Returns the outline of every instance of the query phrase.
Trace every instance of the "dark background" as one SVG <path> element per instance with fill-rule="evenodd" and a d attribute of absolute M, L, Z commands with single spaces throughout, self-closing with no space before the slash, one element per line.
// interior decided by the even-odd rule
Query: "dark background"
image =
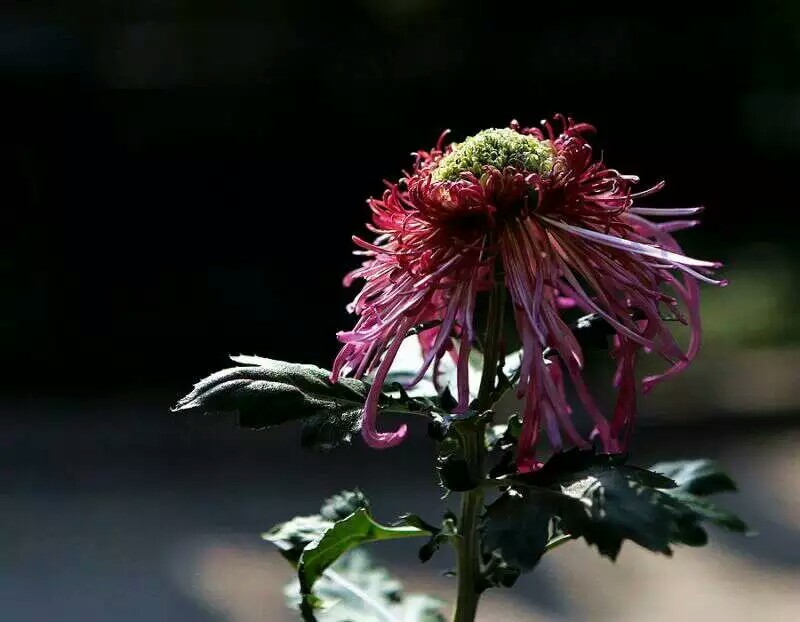
<path fill-rule="evenodd" d="M 745 482 L 756 472 L 735 448 L 754 446 L 773 456 L 761 434 L 784 438 L 797 432 L 798 299 L 797 184 L 800 126 L 800 8 L 790 0 L 705 7 L 703 3 L 577 4 L 375 0 L 312 3 L 280 1 L 226 3 L 141 0 L 127 3 L 76 2 L 64 6 L 32 1 L 0 9 L 0 185 L 2 189 L 0 343 L 3 354 L 0 502 L 9 543 L 0 544 L 0 608 L 11 606 L 9 620 L 145 620 L 251 620 L 251 613 L 203 613 L 158 577 L 165 552 L 184 535 L 234 533 L 244 540 L 290 513 L 313 511 L 316 498 L 355 483 L 373 486 L 391 508 L 400 503 L 380 482 L 398 462 L 409 468 L 407 488 L 435 509 L 436 493 L 414 440 L 391 457 L 358 449 L 331 459 L 302 455 L 287 431 L 270 437 L 239 432 L 229 419 L 176 418 L 167 407 L 198 378 L 226 364 L 226 354 L 244 352 L 329 366 L 336 349 L 335 331 L 351 326 L 343 307 L 356 292 L 341 289 L 341 277 L 352 265 L 350 234 L 363 232 L 367 198 L 411 164 L 410 152 L 431 146 L 445 127 L 457 138 L 516 119 L 530 126 L 559 111 L 593 123 L 607 163 L 650 184 L 666 178 L 667 187 L 650 206 L 706 205 L 702 228 L 682 235 L 689 253 L 724 261 L 731 288 L 706 291 L 707 342 L 696 373 L 654 399 L 638 443 L 643 458 L 685 452 L 729 456 Z M 755 558 L 757 576 L 768 563 L 796 572 L 800 559 L 768 536 L 741 549 Z M 765 505 L 744 495 L 739 509 Z M 548 605 L 566 616 L 566 599 Z M 763 520 L 781 530 L 781 518 L 769 515 Z M 374 475 L 364 474 L 364 463 L 377 464 Z"/>

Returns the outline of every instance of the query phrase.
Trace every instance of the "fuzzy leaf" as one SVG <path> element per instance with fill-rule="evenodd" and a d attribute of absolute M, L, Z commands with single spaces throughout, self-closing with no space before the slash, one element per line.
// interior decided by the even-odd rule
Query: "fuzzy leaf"
<path fill-rule="evenodd" d="M 315 607 L 308 613 L 319 622 L 387 622 L 391 620 L 398 622 L 445 622 L 441 611 L 444 603 L 437 599 L 421 594 L 404 594 L 400 583 L 383 568 L 374 565 L 365 551 L 357 549 L 344 555 L 335 562 L 316 583 L 314 590 L 316 597 L 313 601 Z M 286 587 L 287 604 L 292 608 L 300 607 L 304 601 L 298 580 Z"/>
<path fill-rule="evenodd" d="M 298 364 L 247 355 L 231 356 L 233 361 L 244 365 L 219 371 L 198 382 L 190 393 L 179 400 L 173 408 L 173 412 L 199 408 L 209 412 L 239 412 L 239 426 L 250 429 L 266 429 L 293 420 L 302 421 L 301 444 L 307 448 L 329 449 L 349 443 L 353 435 L 360 430 L 363 406 L 370 387 L 366 382 L 344 377 L 332 384 L 328 371 L 312 365 Z M 434 406 L 405 395 L 398 399 L 382 394 L 380 404 L 394 413 L 428 414 Z"/>
<path fill-rule="evenodd" d="M 325 519 L 334 522 L 345 518 L 359 509 L 365 509 L 369 512 L 369 502 L 362 492 L 358 489 L 343 491 L 326 499 L 320 511 L 320 515 Z"/>
<path fill-rule="evenodd" d="M 309 516 L 298 516 L 286 522 L 277 525 L 262 535 L 263 539 L 276 545 L 284 557 L 293 564 L 297 564 L 303 551 L 307 545 L 317 540 L 328 530 L 333 527 L 333 521 L 327 520 L 318 514 Z"/>
<path fill-rule="evenodd" d="M 362 417 L 361 409 L 345 410 L 337 416 L 331 416 L 325 413 L 314 415 L 303 422 L 300 433 L 300 444 L 305 449 L 315 449 L 323 451 L 328 451 L 350 444 L 354 435 L 358 434 L 361 429 Z"/>
<path fill-rule="evenodd" d="M 345 378 L 336 383 L 331 382 L 327 371 L 312 365 L 297 364 L 251 356 L 231 356 L 232 360 L 245 366 L 224 369 L 209 376 L 196 384 L 193 391 L 177 402 L 172 411 L 178 411 L 199 408 L 212 412 L 227 412 L 238 411 L 242 428 L 265 429 L 292 420 L 323 417 L 327 420 L 346 418 L 349 428 L 353 416 L 359 417 L 369 387 L 361 381 Z"/>

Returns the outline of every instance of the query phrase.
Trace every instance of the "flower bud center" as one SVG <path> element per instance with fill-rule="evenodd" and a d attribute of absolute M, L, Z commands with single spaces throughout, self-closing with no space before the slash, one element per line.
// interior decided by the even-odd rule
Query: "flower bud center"
<path fill-rule="evenodd" d="M 456 181 L 462 172 L 469 172 L 479 176 L 483 173 L 482 167 L 489 165 L 501 171 L 508 166 L 518 170 L 542 174 L 551 171 L 554 153 L 552 148 L 548 142 L 539 140 L 533 136 L 521 134 L 511 128 L 490 128 L 482 131 L 473 136 L 466 138 L 462 143 L 454 144 L 452 150 L 441 159 L 432 174 L 434 181 Z"/>

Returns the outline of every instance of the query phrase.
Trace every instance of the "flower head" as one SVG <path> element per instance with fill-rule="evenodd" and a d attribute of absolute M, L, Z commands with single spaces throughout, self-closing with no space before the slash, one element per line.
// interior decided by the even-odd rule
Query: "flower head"
<path fill-rule="evenodd" d="M 362 432 L 368 445 L 387 448 L 403 440 L 406 427 L 387 433 L 375 429 L 379 393 L 402 340 L 417 326 L 424 359 L 415 382 L 448 354 L 456 361 L 458 412 L 466 411 L 469 402 L 468 357 L 475 340 L 474 312 L 477 294 L 490 288 L 495 278 L 502 278 L 513 303 L 515 324 L 524 347 L 517 394 L 524 399 L 518 461 L 519 469 L 537 468 L 533 450 L 542 431 L 556 452 L 566 445 L 585 447 L 590 441 L 573 424 L 564 386 L 568 381 L 594 424 L 593 434 L 607 453 L 625 450 L 634 421 L 638 386 L 634 368 L 641 351 L 654 351 L 670 363 L 665 372 L 642 380 L 644 390 L 687 367 L 700 346 L 699 281 L 722 285 L 708 275 L 720 264 L 686 257 L 670 233 L 697 224 L 681 217 L 695 215 L 701 208 L 656 209 L 635 206 L 635 200 L 660 190 L 663 183 L 635 194 L 638 178 L 606 167 L 585 139 L 594 127 L 558 116 L 563 129 L 557 134 L 549 122 L 542 128 L 523 128 L 513 121 L 509 128 L 485 130 L 461 142 L 444 146 L 445 132 L 433 150 L 418 152 L 413 170 L 397 183 L 390 183 L 380 199 L 371 199 L 373 242 L 353 237 L 366 261 L 344 279 L 346 284 L 362 278 L 365 285 L 348 308 L 360 317 L 353 329 L 338 334 L 343 346 L 334 363 L 333 378 L 350 372 L 358 377 L 374 372 L 373 386 L 366 403 Z M 580 345 L 562 316 L 569 306 L 600 315 L 612 328 L 617 400 L 613 412 L 603 414 L 583 380 L 584 357 Z M 676 344 L 661 314 L 665 311 L 689 325 L 691 337 L 685 352 Z M 646 216 L 680 218 L 660 223 L 651 222 Z"/>

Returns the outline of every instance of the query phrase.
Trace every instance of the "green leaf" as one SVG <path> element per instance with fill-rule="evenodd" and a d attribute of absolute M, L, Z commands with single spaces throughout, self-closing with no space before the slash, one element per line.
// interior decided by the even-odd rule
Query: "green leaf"
<path fill-rule="evenodd" d="M 347 517 L 338 521 L 319 538 L 306 546 L 301 555 L 298 566 L 298 574 L 303 594 L 310 594 L 314 584 L 326 569 L 348 550 L 365 543 L 403 538 L 429 536 L 430 532 L 412 526 L 394 527 L 386 527 L 374 521 L 366 508 L 362 507 Z"/>
<path fill-rule="evenodd" d="M 749 529 L 747 524 L 733 512 L 722 508 L 710 502 L 706 499 L 680 490 L 674 491 L 666 491 L 666 493 L 691 511 L 700 520 L 707 521 L 715 525 L 728 530 L 741 533 L 747 533 Z"/>
<path fill-rule="evenodd" d="M 462 492 L 473 490 L 478 485 L 478 481 L 468 463 L 464 458 L 456 455 L 446 455 L 437 458 L 437 471 L 441 486 L 449 491 Z"/>
<path fill-rule="evenodd" d="M 620 465 L 616 468 L 623 473 L 627 477 L 641 484 L 652 488 L 669 489 L 677 488 L 678 484 L 674 480 L 660 473 L 643 468 L 630 465 Z"/>
<path fill-rule="evenodd" d="M 369 388 L 368 383 L 345 377 L 332 384 L 328 371 L 312 365 L 298 364 L 247 355 L 231 356 L 231 360 L 243 366 L 224 369 L 198 382 L 190 393 L 179 400 L 173 408 L 173 412 L 200 408 L 208 412 L 239 412 L 239 426 L 250 429 L 266 429 L 293 420 L 302 421 L 301 444 L 308 448 L 329 449 L 350 443 L 352 436 L 360 430 L 363 407 Z M 405 413 L 428 414 L 434 406 L 406 396 L 396 399 L 382 394 L 380 400 L 381 407 L 393 413 Z"/>
<path fill-rule="evenodd" d="M 365 509 L 369 512 L 369 502 L 363 493 L 358 489 L 352 490 L 345 490 L 325 500 L 320 511 L 320 515 L 325 519 L 334 522 L 345 518 L 359 509 Z"/>
<path fill-rule="evenodd" d="M 583 514 L 571 513 L 562 517 L 569 534 L 583 536 L 587 543 L 596 545 L 600 553 L 614 560 L 619 553 L 623 540 L 629 539 L 652 551 L 671 555 L 670 542 L 673 531 L 673 515 L 663 502 L 664 493 L 643 484 L 636 478 L 632 477 L 621 468 L 595 468 L 585 477 L 562 487 L 564 494 L 579 500 L 585 505 Z"/>
<path fill-rule="evenodd" d="M 366 552 L 360 549 L 355 549 L 338 559 L 317 582 L 314 588 L 315 597 L 312 601 L 314 605 L 310 614 L 319 622 L 445 622 L 442 613 L 444 602 L 423 594 L 404 594 L 400 583 L 383 568 L 374 565 Z M 303 602 L 309 602 L 301 596 L 299 580 L 286 587 L 287 604 L 292 608 L 301 607 Z"/>
<path fill-rule="evenodd" d="M 289 521 L 277 525 L 262 535 L 263 539 L 276 545 L 284 557 L 293 564 L 297 564 L 305 547 L 320 538 L 328 530 L 333 527 L 333 521 L 324 519 L 321 515 L 298 516 Z"/>
<path fill-rule="evenodd" d="M 448 511 L 443 519 L 441 528 L 436 527 L 428 523 L 418 516 L 413 514 L 405 514 L 394 525 L 408 525 L 416 527 L 432 534 L 428 542 L 421 547 L 418 553 L 418 557 L 423 564 L 429 561 L 442 545 L 447 542 L 456 537 L 456 519 L 455 515 Z"/>
<path fill-rule="evenodd" d="M 671 544 L 680 543 L 692 546 L 702 546 L 709 539 L 701 523 L 708 522 L 733 531 L 746 532 L 748 527 L 739 517 L 688 491 L 697 490 L 706 493 L 715 490 L 730 490 L 734 485 L 730 478 L 720 477 L 717 468 L 710 468 L 708 461 L 694 461 L 675 468 L 659 467 L 659 472 L 625 464 L 625 456 L 596 455 L 590 450 L 572 450 L 554 455 L 537 473 L 509 477 L 500 481 L 524 490 L 524 497 L 537 505 L 535 512 L 549 513 L 552 525 L 551 539 L 545 548 L 549 550 L 553 542 L 563 542 L 565 537 L 582 537 L 602 554 L 612 559 L 617 557 L 625 540 L 631 540 L 650 550 L 671 556 Z M 538 496 L 546 492 L 574 500 L 574 504 L 554 502 L 552 498 Z M 541 528 L 537 533 L 537 547 L 539 547 Z"/>
<path fill-rule="evenodd" d="M 344 411 L 335 417 L 325 413 L 314 415 L 304 421 L 300 433 L 300 445 L 305 449 L 315 449 L 323 451 L 328 451 L 351 444 L 353 436 L 360 432 L 362 420 L 362 409 Z"/>
<path fill-rule="evenodd" d="M 652 466 L 650 470 L 660 473 L 674 480 L 679 490 L 690 494 L 703 496 L 719 492 L 737 491 L 736 485 L 729 475 L 720 470 L 714 462 L 705 459 L 691 460 L 669 462 L 663 462 Z"/>
<path fill-rule="evenodd" d="M 330 575 L 329 567 L 355 547 L 370 542 L 403 538 L 432 536 L 437 530 L 413 515 L 402 517 L 397 526 L 387 527 L 376 522 L 369 513 L 369 502 L 358 489 L 343 491 L 325 500 L 318 515 L 297 517 L 274 527 L 261 537 L 276 545 L 286 559 L 296 567 L 300 590 L 302 594 L 301 611 L 305 620 L 314 620 L 317 612 L 322 603 L 312 589 L 321 577 Z M 420 606 L 420 599 L 411 599 L 406 605 L 409 612 Z M 422 618 L 402 618 L 410 620 Z"/>
<path fill-rule="evenodd" d="M 211 375 L 196 384 L 193 391 L 177 402 L 172 411 L 178 411 L 199 408 L 212 412 L 238 412 L 241 427 L 253 429 L 264 429 L 293 420 L 308 420 L 313 432 L 328 424 L 336 433 L 308 434 L 315 442 L 335 445 L 348 442 L 350 435 L 360 427 L 361 412 L 369 387 L 361 381 L 344 378 L 333 384 L 329 378 L 329 372 L 313 365 L 298 364 L 252 356 L 231 356 L 233 361 L 244 366 L 225 369 Z"/>
<path fill-rule="evenodd" d="M 513 494 L 506 492 L 486 508 L 481 521 L 482 542 L 484 555 L 488 558 L 494 553 L 502 557 L 507 566 L 514 568 L 521 572 L 527 572 L 533 569 L 545 552 L 550 532 L 550 523 L 554 516 L 553 507 L 540 496 L 526 492 Z"/>

